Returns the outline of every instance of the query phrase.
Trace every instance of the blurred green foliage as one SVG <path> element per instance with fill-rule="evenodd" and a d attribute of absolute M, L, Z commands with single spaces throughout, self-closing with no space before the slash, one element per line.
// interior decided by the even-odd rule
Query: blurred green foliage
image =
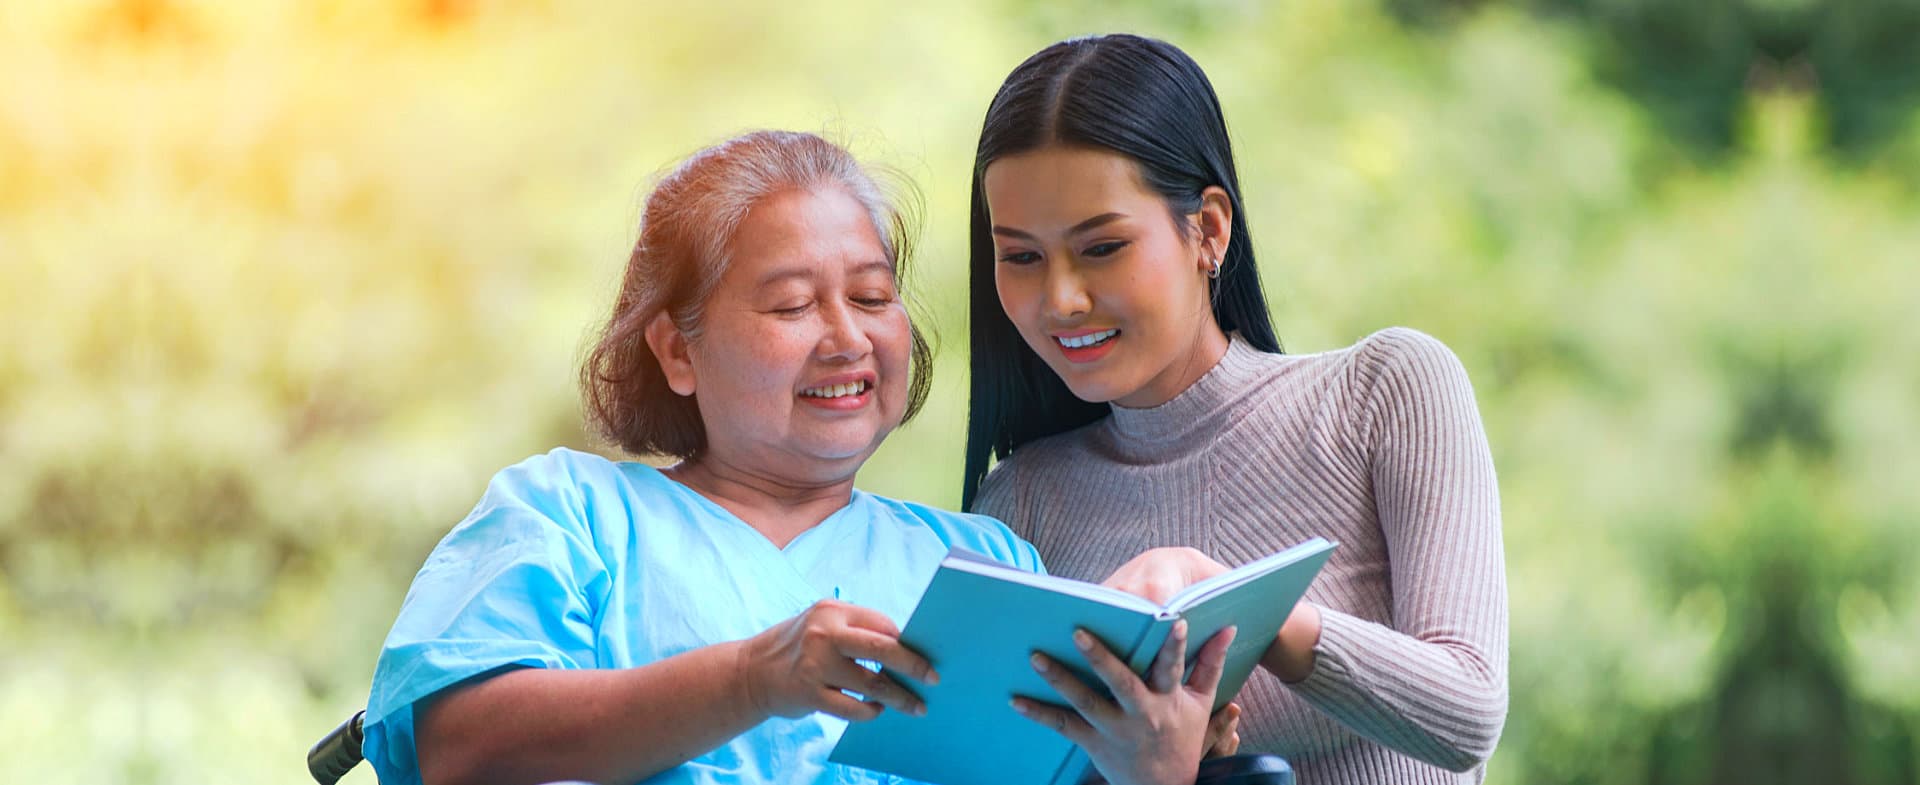
<path fill-rule="evenodd" d="M 650 4 L 548 0 L 281 3 L 124 0 L 0 5 L 0 739 L 0 782 L 300 783 L 305 746 L 363 702 L 375 651 L 418 563 L 500 467 L 557 444 L 587 447 L 571 382 L 584 339 L 610 302 L 648 177 L 692 149 L 749 127 L 822 129 L 921 183 L 928 217 L 912 287 L 943 342 L 933 399 L 919 421 L 895 434 L 861 479 L 869 490 L 947 505 L 956 503 L 964 403 L 964 201 L 974 135 L 992 89 L 1020 59 L 1057 37 L 1114 29 L 1152 33 L 1187 47 L 1213 76 L 1235 135 L 1251 224 L 1283 338 L 1293 352 L 1335 348 L 1391 323 L 1419 327 L 1450 343 L 1474 377 L 1502 479 L 1513 620 L 1512 713 L 1488 780 L 1498 783 L 1914 783 L 1920 775 L 1920 388 L 1920 124 L 1914 2 L 1766 0 L 1469 3 L 1210 0 L 959 4 L 905 10 L 885 2 Z"/>

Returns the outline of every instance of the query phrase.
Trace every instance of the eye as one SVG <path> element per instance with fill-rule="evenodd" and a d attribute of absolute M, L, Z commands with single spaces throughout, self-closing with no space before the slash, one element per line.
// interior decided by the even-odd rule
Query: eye
<path fill-rule="evenodd" d="M 1108 241 L 1091 246 L 1083 252 L 1084 257 L 1101 258 L 1113 255 L 1130 244 L 1126 241 Z"/>
<path fill-rule="evenodd" d="M 803 302 L 770 309 L 770 313 L 786 316 L 797 316 L 807 311 L 811 306 L 811 302 Z"/>
<path fill-rule="evenodd" d="M 1006 263 L 1018 265 L 1030 264 L 1039 261 L 1039 254 L 1031 251 L 1008 251 L 1000 256 L 1000 261 Z"/>
<path fill-rule="evenodd" d="M 865 293 L 851 298 L 855 303 L 865 307 L 874 308 L 880 308 L 889 305 L 893 302 L 893 298 L 890 294 L 880 293 Z"/>

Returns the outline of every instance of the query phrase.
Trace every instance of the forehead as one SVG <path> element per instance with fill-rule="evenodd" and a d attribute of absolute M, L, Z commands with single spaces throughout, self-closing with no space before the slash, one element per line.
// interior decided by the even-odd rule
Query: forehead
<path fill-rule="evenodd" d="M 997 159 L 986 168 L 982 180 L 990 215 L 997 224 L 1006 221 L 1022 224 L 1042 225 L 1060 222 L 1075 223 L 1097 213 L 1118 209 L 1125 213 L 1159 201 L 1158 195 L 1147 188 L 1141 178 L 1138 166 L 1129 158 L 1110 151 L 1079 147 L 1052 146 Z"/>
<path fill-rule="evenodd" d="M 868 210 L 841 188 L 827 187 L 811 189 L 788 189 L 764 198 L 747 211 L 728 248 L 732 263 L 722 280 L 749 284 L 786 272 L 849 271 L 887 256 Z"/>

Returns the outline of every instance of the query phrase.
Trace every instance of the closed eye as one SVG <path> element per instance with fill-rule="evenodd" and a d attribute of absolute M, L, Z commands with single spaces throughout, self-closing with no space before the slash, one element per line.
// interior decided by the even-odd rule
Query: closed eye
<path fill-rule="evenodd" d="M 1000 256 L 1000 261 L 1011 264 L 1022 265 L 1033 263 L 1039 261 L 1039 254 L 1031 251 L 1010 251 Z"/>
<path fill-rule="evenodd" d="M 1118 252 L 1131 243 L 1124 241 L 1110 241 L 1100 243 L 1087 248 L 1082 254 L 1087 257 L 1100 258 L 1110 256 Z"/>

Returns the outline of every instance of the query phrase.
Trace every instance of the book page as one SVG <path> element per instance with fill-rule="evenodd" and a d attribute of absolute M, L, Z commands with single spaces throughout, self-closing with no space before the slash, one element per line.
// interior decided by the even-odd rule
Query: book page
<path fill-rule="evenodd" d="M 1101 585 L 1054 576 L 1033 573 L 992 560 L 958 548 L 951 550 L 944 566 L 1038 588 L 1151 615 L 1160 614 L 1164 609 L 1142 597 Z"/>
<path fill-rule="evenodd" d="M 1280 552 L 1188 586 L 1170 598 L 1165 607 L 1166 614 L 1177 615 L 1192 607 L 1254 579 L 1332 547 L 1330 542 L 1316 537 Z"/>

